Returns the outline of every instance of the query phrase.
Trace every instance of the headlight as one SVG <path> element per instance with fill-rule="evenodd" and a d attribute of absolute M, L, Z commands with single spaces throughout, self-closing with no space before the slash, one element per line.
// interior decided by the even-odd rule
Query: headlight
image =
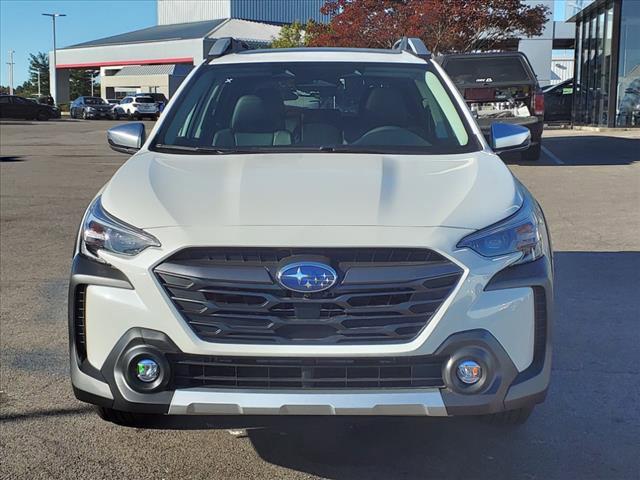
<path fill-rule="evenodd" d="M 520 209 L 513 215 L 491 226 L 476 232 L 462 239 L 458 244 L 459 248 L 467 247 L 486 257 L 496 257 L 521 252 L 522 256 L 514 264 L 520 264 L 533 261 L 549 253 L 549 243 L 547 231 L 543 214 L 539 206 L 527 191 L 523 191 L 524 200 Z"/>
<path fill-rule="evenodd" d="M 96 110 L 92 107 L 87 107 L 86 110 L 90 112 Z"/>
<path fill-rule="evenodd" d="M 101 198 L 99 195 L 88 209 L 83 222 L 80 238 L 80 252 L 98 261 L 105 262 L 98 257 L 98 250 L 105 250 L 109 252 L 122 255 L 133 256 L 152 246 L 159 247 L 160 243 L 155 237 L 143 231 L 125 223 L 107 213 L 101 205 Z"/>

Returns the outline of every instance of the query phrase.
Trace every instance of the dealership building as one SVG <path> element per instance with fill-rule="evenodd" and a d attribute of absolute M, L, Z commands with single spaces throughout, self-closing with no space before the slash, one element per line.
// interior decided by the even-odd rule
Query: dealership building
<path fill-rule="evenodd" d="M 576 2 L 574 14 L 570 19 L 576 26 L 573 119 L 574 125 L 581 125 L 607 127 L 640 127 L 640 0 L 594 0 L 588 1 Z"/>

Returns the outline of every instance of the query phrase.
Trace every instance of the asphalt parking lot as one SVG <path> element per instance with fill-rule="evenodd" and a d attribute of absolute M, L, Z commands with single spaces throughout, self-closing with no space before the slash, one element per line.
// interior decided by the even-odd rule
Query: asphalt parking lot
<path fill-rule="evenodd" d="M 394 479 L 398 478 L 583 479 L 639 479 L 640 387 L 637 371 L 640 330 L 640 132 L 598 133 L 561 130 L 545 132 L 543 159 L 538 164 L 507 160 L 514 172 L 542 203 L 550 225 L 556 256 L 556 318 L 552 383 L 547 402 L 537 408 L 526 426 L 513 430 L 487 426 L 471 419 L 275 419 L 262 419 L 172 418 L 153 429 L 123 428 L 101 421 L 87 405 L 75 400 L 68 377 L 66 292 L 72 245 L 80 217 L 89 200 L 127 157 L 107 148 L 104 130 L 117 122 L 64 120 L 45 122 L 0 122 L 0 251 L 1 261 L 0 478 L 119 478 L 130 479 L 233 478 L 267 478 Z M 249 426 L 244 435 L 232 436 L 227 429 Z"/>

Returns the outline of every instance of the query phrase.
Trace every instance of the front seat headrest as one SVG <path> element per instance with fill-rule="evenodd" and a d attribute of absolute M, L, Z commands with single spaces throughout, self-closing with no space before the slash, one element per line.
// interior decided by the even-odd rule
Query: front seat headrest
<path fill-rule="evenodd" d="M 364 114 L 370 122 L 377 125 L 402 126 L 407 125 L 409 120 L 409 116 L 404 99 L 400 92 L 395 89 L 378 87 L 371 90 L 364 105 Z"/>
<path fill-rule="evenodd" d="M 234 131 L 239 132 L 264 133 L 278 131 L 278 112 L 268 106 L 264 99 L 256 95 L 246 95 L 239 98 L 235 106 L 231 122 L 231 127 Z"/>

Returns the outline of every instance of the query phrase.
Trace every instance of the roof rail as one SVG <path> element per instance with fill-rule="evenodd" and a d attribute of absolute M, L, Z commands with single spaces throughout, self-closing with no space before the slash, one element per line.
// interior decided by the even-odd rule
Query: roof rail
<path fill-rule="evenodd" d="M 396 50 L 405 51 L 425 60 L 431 59 L 431 53 L 421 39 L 416 37 L 403 37 L 396 41 L 391 49 Z"/>
<path fill-rule="evenodd" d="M 243 51 L 250 49 L 246 42 L 241 41 L 231 37 L 223 37 L 218 39 L 217 39 L 209 51 L 207 55 L 207 60 L 212 60 L 219 57 L 232 53 Z"/>

